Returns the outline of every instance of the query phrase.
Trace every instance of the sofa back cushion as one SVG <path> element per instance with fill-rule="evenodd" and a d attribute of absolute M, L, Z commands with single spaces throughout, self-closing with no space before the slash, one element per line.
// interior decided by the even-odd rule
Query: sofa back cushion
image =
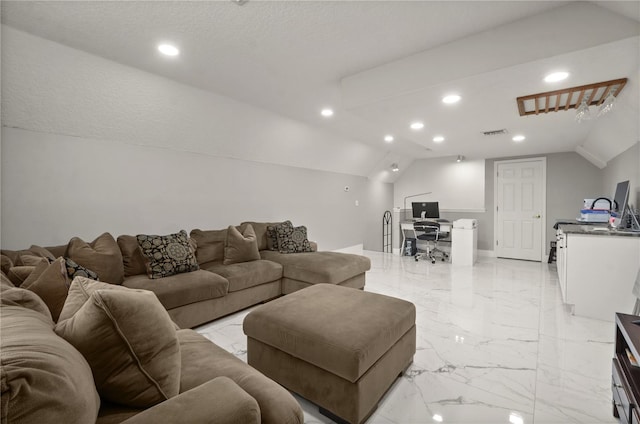
<path fill-rule="evenodd" d="M 242 222 L 240 225 L 240 232 L 244 231 L 245 227 L 248 225 L 252 225 L 254 232 L 255 232 L 259 250 L 265 250 L 268 248 L 267 227 L 270 226 L 276 225 L 279 223 L 257 222 L 252 222 Z"/>
<path fill-rule="evenodd" d="M 16 251 L 1 249 L 1 254 L 6 257 L 2 260 L 3 271 L 6 275 L 8 271 L 4 268 L 15 266 L 33 266 L 37 264 L 41 258 L 55 259 L 56 256 L 46 248 L 35 245 L 33 245 L 28 249 Z"/>
<path fill-rule="evenodd" d="M 94 423 L 101 403 L 95 387 L 91 369 L 82 355 L 67 342 L 54 333 L 51 318 L 40 312 L 19 305 L 21 297 L 29 303 L 38 303 L 36 296 L 23 289 L 15 288 L 3 293 L 0 308 L 0 331 L 2 335 L 0 342 L 0 411 L 2 411 L 2 422 L 27 424 L 54 423 Z"/>
<path fill-rule="evenodd" d="M 73 282 L 62 315 L 63 319 L 55 327 L 56 333 L 68 341 L 81 352 L 90 364 L 98 391 L 104 399 L 127 406 L 146 408 L 178 395 L 180 387 L 180 350 L 175 327 L 167 312 L 152 292 L 143 290 L 135 290 L 94 281 L 78 276 Z"/>
<path fill-rule="evenodd" d="M 117 239 L 117 243 L 121 252 L 123 261 L 124 273 L 125 277 L 136 275 L 146 274 L 146 265 L 148 260 L 143 254 L 136 237 L 131 235 L 120 235 Z"/>
<path fill-rule="evenodd" d="M 68 245 L 67 256 L 78 264 L 96 273 L 101 281 L 116 284 L 121 284 L 124 279 L 124 271 L 123 260 L 121 252 L 116 241 L 110 233 L 103 233 L 92 242 L 88 243 L 77 237 L 72 238 Z"/>
<path fill-rule="evenodd" d="M 205 230 L 195 229 L 190 232 L 190 237 L 197 243 L 196 257 L 199 264 L 216 261 L 224 261 L 224 251 L 227 234 L 227 229 L 219 230 Z"/>
<path fill-rule="evenodd" d="M 14 287 L 2 273 L 1 277 L 0 290 L 0 301 L 3 305 L 18 306 L 33 310 L 42 314 L 50 320 L 52 320 L 51 314 L 48 308 L 42 299 L 33 292 L 25 289 Z"/>

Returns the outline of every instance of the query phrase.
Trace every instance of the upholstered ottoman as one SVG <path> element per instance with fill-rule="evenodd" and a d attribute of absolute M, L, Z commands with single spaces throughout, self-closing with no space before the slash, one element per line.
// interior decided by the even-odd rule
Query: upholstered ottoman
<path fill-rule="evenodd" d="M 282 289 L 282 294 L 289 294 L 301 289 L 317 284 L 331 284 L 360 289 L 365 287 L 365 274 L 371 267 L 370 259 L 361 255 L 322 251 L 306 253 L 284 254 L 273 251 L 265 250 L 260 252 L 261 258 L 281 264 L 283 268 Z"/>
<path fill-rule="evenodd" d="M 404 300 L 329 284 L 317 284 L 260 306 L 247 315 L 242 326 L 248 340 L 248 363 L 283 386 L 320 406 L 320 412 L 340 422 L 360 423 L 366 420 L 376 408 L 380 399 L 412 361 L 416 349 L 415 308 L 413 304 Z"/>

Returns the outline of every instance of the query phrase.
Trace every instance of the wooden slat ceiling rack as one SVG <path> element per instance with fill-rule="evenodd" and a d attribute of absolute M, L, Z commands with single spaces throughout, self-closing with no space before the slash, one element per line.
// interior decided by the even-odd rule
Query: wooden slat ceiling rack
<path fill-rule="evenodd" d="M 606 98 L 610 92 L 616 97 L 622 90 L 627 82 L 627 78 L 619 79 L 563 89 L 519 97 L 517 99 L 518 108 L 520 116 L 537 115 L 541 113 L 555 112 L 563 110 L 576 109 L 585 98 L 588 105 L 600 105 Z"/>

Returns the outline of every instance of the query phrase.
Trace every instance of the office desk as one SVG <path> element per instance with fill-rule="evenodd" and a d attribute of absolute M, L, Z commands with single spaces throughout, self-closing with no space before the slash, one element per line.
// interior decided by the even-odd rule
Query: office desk
<path fill-rule="evenodd" d="M 440 232 L 449 234 L 445 237 L 440 239 L 437 241 L 450 242 L 451 240 L 451 232 L 452 226 L 451 222 L 445 220 L 441 222 L 436 220 L 422 219 L 414 219 L 412 220 L 406 220 L 401 222 L 400 226 L 402 237 L 400 248 L 400 256 L 405 256 L 405 243 L 407 238 L 406 231 L 409 231 L 418 233 L 422 233 L 422 231 L 416 230 L 414 226 L 415 222 L 430 221 L 434 221 L 440 223 Z"/>

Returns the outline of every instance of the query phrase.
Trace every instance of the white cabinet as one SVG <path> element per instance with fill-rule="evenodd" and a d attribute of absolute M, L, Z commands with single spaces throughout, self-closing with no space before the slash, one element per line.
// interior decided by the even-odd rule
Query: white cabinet
<path fill-rule="evenodd" d="M 474 265 L 477 260 L 477 228 L 468 229 L 466 228 L 456 228 L 455 225 L 452 231 L 451 250 L 452 264 L 457 265 Z"/>
<path fill-rule="evenodd" d="M 585 316 L 610 321 L 614 320 L 616 312 L 631 313 L 635 300 L 631 292 L 640 264 L 640 237 L 607 235 L 574 234 L 565 232 L 559 235 L 557 247 L 557 264 L 560 286 L 564 302 L 573 306 L 574 315 Z"/>
<path fill-rule="evenodd" d="M 558 230 L 556 244 L 556 260 L 559 283 L 562 299 L 564 303 L 567 303 L 567 291 L 566 268 L 566 251 L 565 234 Z"/>

